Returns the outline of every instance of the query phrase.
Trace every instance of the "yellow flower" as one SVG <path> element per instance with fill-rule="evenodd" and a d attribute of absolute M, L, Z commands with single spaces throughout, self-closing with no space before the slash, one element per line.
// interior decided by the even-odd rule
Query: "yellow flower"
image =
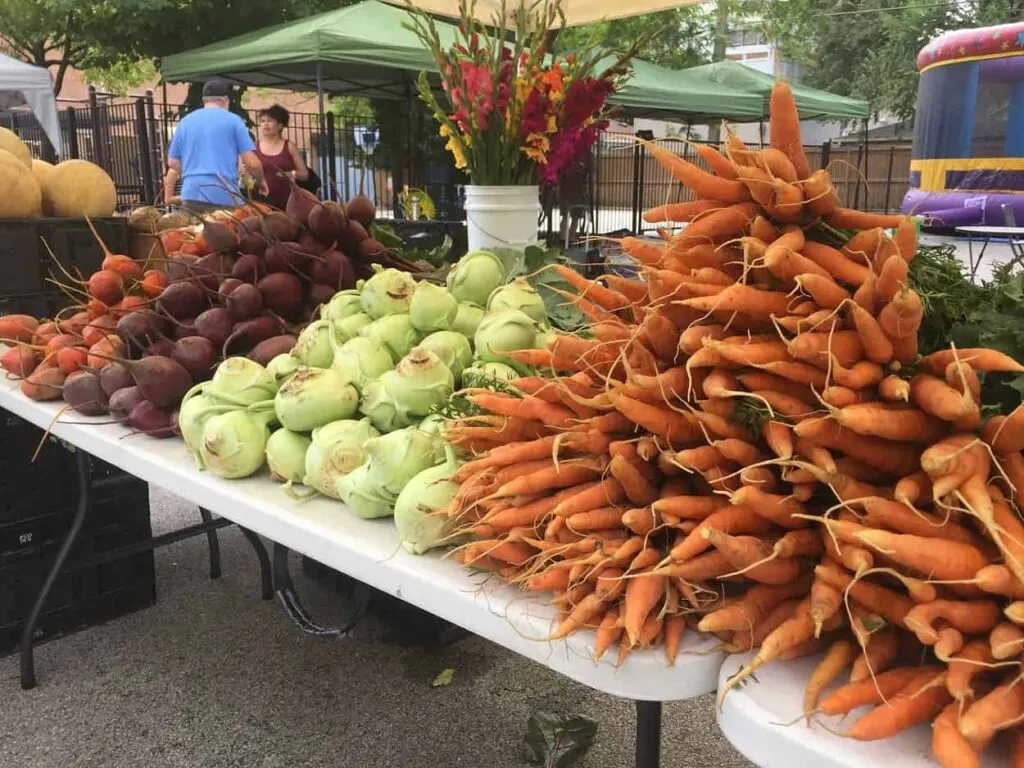
<path fill-rule="evenodd" d="M 546 130 L 547 133 L 557 133 L 557 121 L 555 115 L 551 114 L 548 116 L 548 120 Z"/>
<path fill-rule="evenodd" d="M 532 133 L 527 136 L 526 143 L 522 150 L 527 157 L 540 164 L 547 164 L 546 154 L 550 149 L 550 141 L 546 135 L 539 133 Z"/>
<path fill-rule="evenodd" d="M 452 153 L 455 163 L 455 167 L 458 169 L 464 169 L 467 165 L 466 158 L 461 144 L 453 137 L 449 139 L 446 145 L 446 149 Z"/>
<path fill-rule="evenodd" d="M 541 151 L 537 149 L 524 146 L 523 151 L 525 155 L 538 164 L 546 164 L 547 162 L 546 155 Z"/>

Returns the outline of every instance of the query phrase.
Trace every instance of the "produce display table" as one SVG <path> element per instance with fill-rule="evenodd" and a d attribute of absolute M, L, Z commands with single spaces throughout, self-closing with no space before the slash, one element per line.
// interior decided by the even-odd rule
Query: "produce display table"
<path fill-rule="evenodd" d="M 933 768 L 937 765 L 930 754 L 931 728 L 927 725 L 919 726 L 882 741 L 863 742 L 837 736 L 822 725 L 840 734 L 866 709 L 858 710 L 845 718 L 816 716 L 809 728 L 802 716 L 803 687 L 821 656 L 814 656 L 785 662 L 772 662 L 756 672 L 756 679 L 730 692 L 716 713 L 719 726 L 724 736 L 747 758 L 763 768 L 791 768 L 795 766 L 822 768 Z M 753 657 L 753 653 L 728 657 L 718 673 L 720 687 Z M 1008 754 L 997 749 L 986 751 L 982 764 L 988 768 L 1009 765 Z"/>
<path fill-rule="evenodd" d="M 54 436 L 141 479 L 165 489 L 240 526 L 520 654 L 593 689 L 637 702 L 637 768 L 656 768 L 660 759 L 661 702 L 688 699 L 715 690 L 723 655 L 709 652 L 719 641 L 689 632 L 683 638 L 682 650 L 675 666 L 668 668 L 663 651 L 634 653 L 617 669 L 613 663 L 614 651 L 598 664 L 589 658 L 594 634 L 584 631 L 563 641 L 544 641 L 553 629 L 554 608 L 509 587 L 484 581 L 438 555 L 412 556 L 401 549 L 392 520 L 363 520 L 350 513 L 342 503 L 322 497 L 296 502 L 277 487 L 266 474 L 231 482 L 197 470 L 179 439 L 155 440 L 112 425 L 89 424 L 90 419 L 76 415 L 73 423 L 55 423 L 50 431 Z M 46 429 L 63 403 L 37 403 L 22 396 L 16 382 L 0 382 L 0 407 Z"/>
<path fill-rule="evenodd" d="M 968 238 L 970 279 L 973 281 L 983 258 L 986 249 L 992 239 L 1006 238 L 1013 256 L 1010 263 L 1014 265 L 1020 264 L 1024 258 L 1024 227 L 994 226 L 965 226 L 954 229 L 959 234 L 965 234 Z M 981 243 L 980 250 L 975 258 L 973 247 L 976 237 Z"/>

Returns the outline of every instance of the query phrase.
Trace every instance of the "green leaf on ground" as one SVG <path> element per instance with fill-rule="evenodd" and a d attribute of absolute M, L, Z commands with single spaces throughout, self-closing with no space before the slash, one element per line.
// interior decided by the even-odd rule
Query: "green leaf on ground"
<path fill-rule="evenodd" d="M 431 683 L 432 687 L 442 687 L 450 685 L 454 679 L 454 668 L 446 668 L 440 672 Z"/>
<path fill-rule="evenodd" d="M 597 722 L 582 715 L 571 715 L 561 716 L 539 710 L 529 718 L 524 743 L 525 758 L 532 764 L 548 768 L 569 768 L 577 763 L 587 752 L 594 742 L 598 728 Z"/>

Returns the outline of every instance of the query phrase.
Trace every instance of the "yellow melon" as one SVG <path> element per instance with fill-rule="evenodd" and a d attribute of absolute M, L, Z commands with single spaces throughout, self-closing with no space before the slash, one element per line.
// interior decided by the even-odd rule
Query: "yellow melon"
<path fill-rule="evenodd" d="M 28 218 L 37 217 L 42 214 L 41 193 L 39 185 L 33 172 L 16 156 L 5 150 L 0 150 L 0 190 L 4 190 L 0 197 L 0 218 Z"/>
<path fill-rule="evenodd" d="M 82 217 L 87 215 L 96 218 L 113 216 L 117 201 L 115 184 L 108 174 L 99 166 L 86 160 L 72 159 L 57 164 L 46 176 L 42 187 L 44 209 L 47 215 L 57 217 Z"/>
<path fill-rule="evenodd" d="M 29 147 L 12 131 L 6 128 L 0 127 L 0 150 L 4 150 L 8 152 L 30 169 L 32 166 L 32 156 Z"/>
<path fill-rule="evenodd" d="M 53 169 L 54 168 L 53 164 L 43 160 L 33 158 L 31 168 L 41 188 L 43 185 L 46 178 Z"/>

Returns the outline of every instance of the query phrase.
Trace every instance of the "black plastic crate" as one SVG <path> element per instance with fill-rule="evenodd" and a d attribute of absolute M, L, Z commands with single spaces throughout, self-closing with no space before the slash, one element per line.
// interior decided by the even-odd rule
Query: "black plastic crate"
<path fill-rule="evenodd" d="M 60 547 L 70 530 L 77 504 L 77 477 L 75 455 L 57 440 L 48 439 L 34 463 L 29 462 L 43 434 L 40 429 L 10 414 L 0 416 L 0 476 L 5 477 L 5 494 L 0 506 L 0 655 L 16 649 L 24 622 Z M 155 576 L 152 550 L 109 562 L 68 569 L 60 575 L 48 599 L 37 632 L 38 640 L 50 639 L 153 604 L 155 600 Z M 98 459 L 90 458 L 90 506 L 81 532 L 67 562 L 70 566 L 122 546 L 149 539 L 152 535 L 147 484 Z"/>
<path fill-rule="evenodd" d="M 0 292 L 3 296 L 22 294 L 57 293 L 57 289 L 45 280 L 52 274 L 62 282 L 68 282 L 53 258 L 72 275 L 79 274 L 86 277 L 99 269 L 104 257 L 102 249 L 90 230 L 85 219 L 43 218 L 26 220 L 0 220 Z M 127 249 L 127 220 L 119 217 L 92 220 L 94 227 L 113 253 L 125 253 Z M 50 255 L 43 241 L 55 255 Z"/>

